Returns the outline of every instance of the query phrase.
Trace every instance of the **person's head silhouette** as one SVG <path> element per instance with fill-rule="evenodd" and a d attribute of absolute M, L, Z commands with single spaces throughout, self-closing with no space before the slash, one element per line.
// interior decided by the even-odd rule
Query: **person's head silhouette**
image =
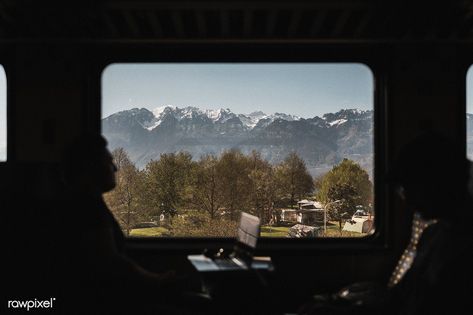
<path fill-rule="evenodd" d="M 113 162 L 113 158 L 107 147 L 107 142 L 102 136 L 94 134 L 86 134 L 72 142 L 65 152 L 63 159 L 63 165 L 64 179 L 67 186 L 73 190 L 77 190 L 83 193 L 100 195 L 105 192 L 112 190 L 116 185 L 115 172 L 118 170 Z"/>
<path fill-rule="evenodd" d="M 462 209 L 462 205 L 467 197 L 467 186 L 469 174 L 469 165 L 464 148 L 460 144 L 434 132 L 429 132 L 420 135 L 402 148 L 389 175 L 389 179 L 396 184 L 398 192 L 408 206 L 421 213 L 424 218 L 454 218 Z"/>

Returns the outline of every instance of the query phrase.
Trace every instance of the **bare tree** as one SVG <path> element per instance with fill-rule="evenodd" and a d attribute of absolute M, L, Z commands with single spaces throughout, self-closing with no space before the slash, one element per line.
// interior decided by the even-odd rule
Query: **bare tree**
<path fill-rule="evenodd" d="M 139 171 L 136 167 L 130 160 L 126 152 L 123 148 L 113 150 L 112 155 L 117 168 L 117 175 L 116 173 L 117 184 L 114 190 L 105 195 L 105 200 L 110 207 L 112 212 L 115 216 L 126 234 L 128 236 L 133 227 L 143 214 L 139 204 L 141 191 L 141 175 Z"/>

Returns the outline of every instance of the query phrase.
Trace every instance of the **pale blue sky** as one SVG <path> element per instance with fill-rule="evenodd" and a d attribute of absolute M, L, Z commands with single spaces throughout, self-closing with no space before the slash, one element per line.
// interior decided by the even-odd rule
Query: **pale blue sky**
<path fill-rule="evenodd" d="M 373 109 L 373 75 L 366 65 L 351 63 L 338 64 L 332 63 L 204 63 L 158 63 L 134 64 L 112 64 L 105 69 L 102 76 L 102 117 L 106 117 L 113 113 L 135 107 L 152 109 L 166 105 L 173 105 L 179 107 L 194 106 L 204 109 L 230 108 L 235 113 L 250 113 L 259 109 L 268 114 L 279 112 L 296 115 L 306 118 L 322 115 L 329 112 L 335 112 L 343 108 Z"/>

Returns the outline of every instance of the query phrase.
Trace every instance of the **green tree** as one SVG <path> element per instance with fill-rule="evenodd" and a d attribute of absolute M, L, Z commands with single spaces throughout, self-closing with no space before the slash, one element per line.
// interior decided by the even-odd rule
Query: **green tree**
<path fill-rule="evenodd" d="M 217 166 L 218 162 L 217 158 L 211 155 L 208 155 L 201 158 L 194 170 L 193 195 L 193 203 L 199 210 L 203 210 L 209 215 L 211 219 L 214 219 L 219 210 L 223 204 L 223 197 L 221 193 L 221 179 L 219 175 Z"/>
<path fill-rule="evenodd" d="M 326 210 L 327 210 L 328 220 L 335 221 L 339 222 L 339 230 L 341 234 L 343 221 L 351 217 L 355 211 L 356 207 L 359 203 L 360 197 L 355 188 L 355 187 L 347 183 L 342 183 L 340 184 L 335 184 L 330 187 L 328 191 L 328 196 L 327 196 L 330 201 L 325 204 Z"/>
<path fill-rule="evenodd" d="M 312 177 L 308 171 L 305 163 L 295 152 L 291 152 L 283 162 L 276 167 L 276 177 L 278 184 L 279 195 L 282 198 L 288 199 L 291 207 L 295 205 L 297 197 L 300 201 L 306 196 L 312 193 L 314 189 L 314 185 Z"/>
<path fill-rule="evenodd" d="M 146 165 L 145 172 L 145 189 L 147 202 L 152 211 L 155 216 L 162 214 L 172 217 L 176 215 L 178 209 L 188 203 L 191 195 L 191 180 L 193 164 L 191 155 L 186 152 L 161 154 L 160 159 L 156 161 L 152 160 Z"/>
<path fill-rule="evenodd" d="M 361 168 L 358 164 L 353 161 L 345 158 L 340 164 L 336 165 L 326 174 L 318 180 L 317 185 L 318 189 L 316 198 L 325 205 L 330 216 L 339 222 L 340 229 L 344 218 L 352 216 L 356 210 L 356 206 L 360 205 L 368 209 L 372 202 L 372 192 L 373 186 L 366 171 Z"/>
<path fill-rule="evenodd" d="M 239 150 L 231 150 L 223 152 L 216 166 L 217 172 L 220 179 L 220 186 L 219 190 L 223 199 L 223 207 L 225 207 L 225 211 L 229 213 L 232 220 L 238 220 L 240 212 L 248 209 L 248 201 L 250 186 L 250 181 L 248 175 L 248 165 L 246 157 Z"/>
<path fill-rule="evenodd" d="M 274 205 L 276 196 L 276 183 L 272 166 L 267 161 L 262 158 L 260 152 L 253 151 L 247 158 L 248 160 L 249 172 L 248 176 L 250 180 L 251 188 L 249 199 L 251 207 L 256 215 L 261 219 L 263 224 L 267 224 L 273 216 Z"/>
<path fill-rule="evenodd" d="M 191 211 L 185 216 L 179 216 L 173 220 L 169 227 L 169 235 L 176 237 L 236 237 L 238 222 L 232 220 L 216 217 L 215 219 L 211 219 L 206 213 L 193 213 Z"/>
<path fill-rule="evenodd" d="M 117 167 L 116 180 L 117 184 L 114 190 L 104 195 L 104 197 L 112 212 L 117 219 L 127 236 L 135 224 L 145 216 L 140 205 L 142 181 L 142 177 L 139 171 L 136 167 L 130 160 L 126 151 L 122 148 L 118 148 L 111 152 Z"/>

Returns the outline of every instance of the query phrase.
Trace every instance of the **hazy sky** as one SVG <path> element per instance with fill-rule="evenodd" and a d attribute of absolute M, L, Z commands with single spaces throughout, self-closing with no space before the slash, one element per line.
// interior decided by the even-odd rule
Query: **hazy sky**
<path fill-rule="evenodd" d="M 0 161 L 6 161 L 6 131 L 7 127 L 6 122 L 6 77 L 5 72 L 3 66 L 0 66 Z"/>
<path fill-rule="evenodd" d="M 370 69 L 362 64 L 294 63 L 265 64 L 261 63 L 155 63 L 153 64 L 112 64 L 105 69 L 102 76 L 102 117 L 106 117 L 113 113 L 135 107 L 152 109 L 166 105 L 173 105 L 179 107 L 194 106 L 204 109 L 230 108 L 234 113 L 250 113 L 256 110 L 261 110 L 268 114 L 279 112 L 297 115 L 305 118 L 318 116 L 345 108 L 373 109 L 373 78 Z"/>

